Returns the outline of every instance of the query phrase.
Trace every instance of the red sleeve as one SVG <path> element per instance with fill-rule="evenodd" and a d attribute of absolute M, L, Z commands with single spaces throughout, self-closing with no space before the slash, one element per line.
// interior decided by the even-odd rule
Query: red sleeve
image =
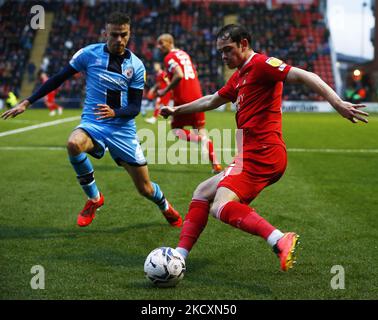
<path fill-rule="evenodd" d="M 181 64 L 179 64 L 179 60 L 177 57 L 174 53 L 170 53 L 165 57 L 164 61 L 167 72 L 167 73 L 172 74 L 174 69 Z"/>
<path fill-rule="evenodd" d="M 288 65 L 281 60 L 274 57 L 261 56 L 257 65 L 259 73 L 260 78 L 264 81 L 271 82 L 277 82 L 284 81 L 291 67 L 292 66 Z"/>
<path fill-rule="evenodd" d="M 236 85 L 237 81 L 238 71 L 236 71 L 230 78 L 226 84 L 218 91 L 218 94 L 222 97 L 230 101 L 234 102 L 237 100 L 237 96 Z"/>

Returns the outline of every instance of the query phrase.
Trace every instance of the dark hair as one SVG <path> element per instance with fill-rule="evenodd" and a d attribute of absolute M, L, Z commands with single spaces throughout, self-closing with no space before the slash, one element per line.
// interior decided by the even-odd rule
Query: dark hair
<path fill-rule="evenodd" d="M 106 24 L 110 24 L 119 25 L 127 24 L 130 25 L 131 23 L 131 18 L 127 14 L 120 12 L 112 12 L 108 17 L 106 21 Z"/>
<path fill-rule="evenodd" d="M 220 29 L 217 34 L 216 38 L 219 39 L 226 40 L 230 39 L 234 42 L 240 44 L 241 40 L 243 39 L 247 39 L 250 46 L 251 44 L 251 39 L 252 39 L 251 35 L 243 26 L 235 24 L 228 24 Z"/>

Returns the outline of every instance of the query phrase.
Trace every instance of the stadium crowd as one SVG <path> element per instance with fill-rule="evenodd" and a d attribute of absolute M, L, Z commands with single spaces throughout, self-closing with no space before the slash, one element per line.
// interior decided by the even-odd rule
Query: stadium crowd
<path fill-rule="evenodd" d="M 153 61 L 161 61 L 162 57 L 156 47 L 156 39 L 159 34 L 166 32 L 170 33 L 176 38 L 176 46 L 190 53 L 196 65 L 204 95 L 213 92 L 224 84 L 223 69 L 219 65 L 219 57 L 216 51 L 214 37 L 216 32 L 224 23 L 224 16 L 231 14 L 236 15 L 240 23 L 248 26 L 253 36 L 252 45 L 256 51 L 282 59 L 286 62 L 318 73 L 331 87 L 335 88 L 331 64 L 328 33 L 317 3 L 306 9 L 285 5 L 270 9 L 263 3 L 254 3 L 240 7 L 233 4 L 165 0 L 113 1 L 97 1 L 87 0 L 55 2 L 46 0 L 38 2 L 46 5 L 46 10 L 54 10 L 54 20 L 44 58 L 43 67 L 48 75 L 58 72 L 69 60 L 76 51 L 88 44 L 103 41 L 99 36 L 104 28 L 102 22 L 108 13 L 114 11 L 128 12 L 132 18 L 132 38 L 128 47 L 144 61 L 148 75 L 146 89 L 152 87 L 154 82 Z M 8 1 L 1 8 L 1 22 L 0 29 L 6 36 L 1 38 L 0 79 L 10 87 L 19 90 L 23 73 L 27 71 L 27 63 L 35 32 L 28 27 L 27 20 L 16 19 L 15 15 L 29 16 L 30 4 Z M 57 97 L 72 98 L 82 98 L 84 82 L 82 78 L 74 78 L 63 85 L 59 90 Z M 284 92 L 284 100 L 321 100 L 317 95 L 294 85 L 289 85 Z M 41 84 L 37 79 L 36 88 Z"/>
<path fill-rule="evenodd" d="M 31 29 L 27 21 L 30 21 L 30 7 L 20 2 L 7 1 L 0 8 L 0 94 L 6 96 L 7 96 L 9 92 L 13 92 L 18 96 L 23 75 L 26 69 L 35 34 L 35 30 Z M 18 17 L 25 17 L 25 19 L 21 19 Z"/>

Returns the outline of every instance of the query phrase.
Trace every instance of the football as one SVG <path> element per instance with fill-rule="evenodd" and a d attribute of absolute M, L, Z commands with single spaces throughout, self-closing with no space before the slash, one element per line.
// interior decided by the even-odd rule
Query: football
<path fill-rule="evenodd" d="M 168 247 L 161 247 L 153 250 L 147 257 L 144 264 L 144 270 L 146 278 L 152 281 L 153 284 L 159 287 L 173 287 L 177 285 L 183 277 L 186 270 L 185 261 L 178 251 L 172 248 Z"/>

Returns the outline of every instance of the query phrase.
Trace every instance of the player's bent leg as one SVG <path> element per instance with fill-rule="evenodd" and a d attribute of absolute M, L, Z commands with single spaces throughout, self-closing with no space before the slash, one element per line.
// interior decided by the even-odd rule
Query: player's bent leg
<path fill-rule="evenodd" d="M 139 166 L 133 166 L 127 163 L 122 161 L 121 164 L 124 167 L 131 177 L 139 193 L 143 196 L 152 201 L 157 205 L 167 221 L 171 226 L 176 227 L 182 227 L 182 219 L 180 215 L 166 199 L 158 184 L 150 181 L 147 165 Z"/>
<path fill-rule="evenodd" d="M 223 187 L 221 187 L 217 189 L 216 190 L 213 202 L 210 209 L 210 214 L 216 218 L 221 220 L 220 216 L 223 208 L 226 204 L 233 201 L 238 202 L 240 201 L 239 197 L 231 190 L 227 188 Z"/>
<path fill-rule="evenodd" d="M 198 185 L 193 193 L 193 199 L 204 200 L 208 201 L 209 203 L 213 201 L 215 197 L 217 190 L 217 186 L 218 184 L 221 180 L 223 176 L 223 172 L 218 174 L 202 182 Z"/>
<path fill-rule="evenodd" d="M 269 224 L 266 220 L 256 213 L 254 209 L 245 204 L 240 203 L 239 197 L 232 191 L 224 187 L 220 187 L 217 192 L 213 205 L 210 211 L 213 216 L 222 221 L 228 224 L 251 234 L 259 236 L 266 240 L 276 228 Z"/>
<path fill-rule="evenodd" d="M 94 144 L 92 140 L 85 131 L 79 128 L 74 130 L 71 134 L 68 139 L 67 146 L 67 150 L 70 156 L 71 155 L 77 155 L 83 152 L 87 152 L 91 151 L 94 147 Z"/>
<path fill-rule="evenodd" d="M 67 149 L 70 161 L 77 175 L 77 179 L 83 190 L 87 194 L 88 199 L 84 207 L 79 214 L 77 220 L 77 224 L 82 227 L 87 226 L 92 222 L 95 217 L 96 210 L 100 208 L 104 203 L 104 198 L 98 189 L 94 177 L 94 170 L 86 152 L 90 151 L 95 147 L 90 137 L 81 129 L 75 129 L 69 137 L 67 144 Z"/>
<path fill-rule="evenodd" d="M 218 175 L 210 178 L 203 182 L 195 189 L 191 203 L 190 202 L 188 213 L 186 214 L 182 230 L 180 234 L 179 242 L 176 249 L 185 259 L 200 236 L 200 235 L 206 226 L 208 221 L 209 210 L 210 204 L 213 200 L 217 189 L 217 186 L 223 175 L 224 174 L 218 174 Z"/>
<path fill-rule="evenodd" d="M 280 261 L 281 270 L 288 271 L 295 263 L 295 251 L 298 244 L 299 244 L 298 240 L 299 236 L 293 232 L 283 233 L 272 225 L 258 214 L 254 209 L 245 204 L 241 203 L 237 195 L 232 191 L 224 187 L 220 187 L 217 191 L 213 204 L 210 210 L 211 214 L 220 220 L 228 224 L 251 234 L 259 236 L 266 240 L 273 248 L 273 250 L 277 255 Z"/>

